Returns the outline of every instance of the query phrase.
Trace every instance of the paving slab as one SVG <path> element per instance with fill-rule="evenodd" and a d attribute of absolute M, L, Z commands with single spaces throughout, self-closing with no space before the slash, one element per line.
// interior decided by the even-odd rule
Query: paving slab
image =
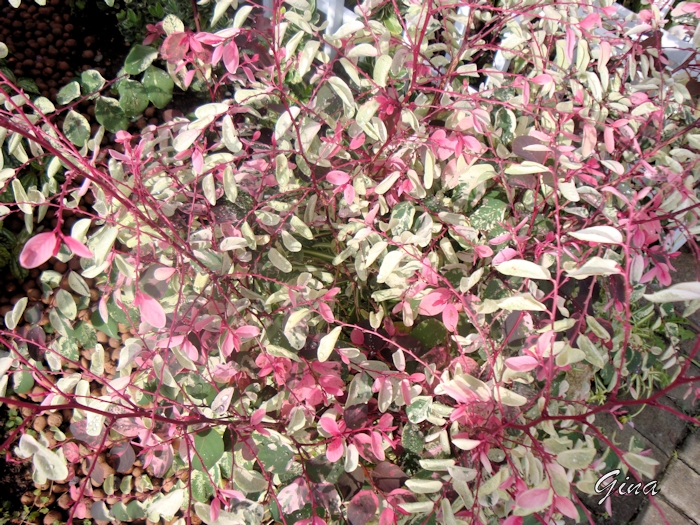
<path fill-rule="evenodd" d="M 577 491 L 578 496 L 595 517 L 597 525 L 616 525 L 632 523 L 640 508 L 649 497 L 641 493 L 623 496 L 616 493 L 611 494 L 612 516 L 608 516 L 604 505 L 597 504 L 604 494 L 591 496 Z M 630 441 L 633 437 L 639 440 L 646 449 L 651 449 L 651 457 L 659 461 L 660 465 L 657 469 L 657 475 L 662 472 L 669 459 L 670 453 L 673 449 L 668 454 L 653 442 L 638 431 L 638 425 L 635 418 L 635 428 L 624 424 L 622 431 L 618 426 L 613 417 L 608 414 L 601 414 L 596 416 L 595 425 L 611 440 L 624 451 L 628 451 Z"/>
<path fill-rule="evenodd" d="M 665 523 L 664 518 L 669 525 L 689 525 L 693 523 L 689 518 L 672 507 L 662 496 L 658 495 L 654 499 L 659 508 L 658 510 L 649 500 L 634 523 L 636 525 L 661 525 Z"/>
<path fill-rule="evenodd" d="M 633 418 L 635 429 L 662 450 L 668 458 L 681 442 L 686 432 L 686 427 L 687 423 L 672 413 L 660 407 L 652 406 L 646 406 L 642 412 Z M 678 409 L 673 401 L 666 396 L 659 397 L 659 403 L 674 409 Z"/>
<path fill-rule="evenodd" d="M 695 523 L 700 524 L 700 475 L 678 458 L 673 458 L 670 463 L 664 476 L 659 486 L 660 493 L 672 506 L 693 521 L 688 523 Z"/>
<path fill-rule="evenodd" d="M 697 377 L 698 379 L 697 383 L 687 384 L 679 386 L 667 392 L 667 396 L 674 401 L 678 408 L 685 413 L 694 416 L 700 415 L 700 400 L 696 400 L 692 394 L 686 398 L 687 389 L 693 385 L 700 387 L 700 368 L 692 364 L 691 364 L 686 374 L 687 377 Z M 691 344 L 689 348 L 693 348 Z"/>
<path fill-rule="evenodd" d="M 678 456 L 686 465 L 700 475 L 700 431 L 697 430 L 689 434 L 679 452 Z M 698 487 L 698 491 L 700 494 L 700 487 Z"/>

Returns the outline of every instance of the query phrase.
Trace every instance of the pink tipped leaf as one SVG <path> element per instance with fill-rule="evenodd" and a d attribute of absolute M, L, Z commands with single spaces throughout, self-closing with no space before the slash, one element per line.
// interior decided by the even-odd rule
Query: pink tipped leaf
<path fill-rule="evenodd" d="M 54 232 L 45 232 L 37 235 L 28 240 L 24 246 L 19 258 L 19 262 L 21 266 L 28 269 L 32 269 L 42 265 L 49 260 L 52 256 L 56 255 L 60 246 L 58 238 Z"/>

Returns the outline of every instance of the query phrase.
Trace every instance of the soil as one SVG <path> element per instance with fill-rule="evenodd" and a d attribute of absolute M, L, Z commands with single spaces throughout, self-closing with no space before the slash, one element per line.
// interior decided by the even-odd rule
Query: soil
<path fill-rule="evenodd" d="M 20 498 L 25 492 L 33 490 L 34 486 L 31 477 L 31 470 L 28 464 L 20 464 L 7 462 L 4 454 L 0 454 L 0 504 L 8 502 L 10 507 L 5 509 L 11 512 L 22 508 Z M 0 408 L 0 444 L 6 439 L 5 425 L 9 409 L 6 405 Z"/>

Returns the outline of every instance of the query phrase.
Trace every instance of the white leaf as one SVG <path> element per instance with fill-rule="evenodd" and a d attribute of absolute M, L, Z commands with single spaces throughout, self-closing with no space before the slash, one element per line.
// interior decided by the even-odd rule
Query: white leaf
<path fill-rule="evenodd" d="M 547 309 L 543 304 L 538 301 L 529 293 L 525 293 L 523 294 L 517 294 L 513 296 L 502 299 L 496 302 L 497 306 L 502 309 L 513 311 L 546 311 Z"/>
<path fill-rule="evenodd" d="M 449 459 L 424 459 L 419 461 L 420 464 L 423 469 L 431 471 L 447 471 L 451 467 L 455 466 L 455 460 Z"/>
<path fill-rule="evenodd" d="M 458 525 L 456 520 L 453 512 L 452 507 L 448 499 L 443 498 L 441 502 L 442 517 L 443 525 Z"/>
<path fill-rule="evenodd" d="M 543 165 L 535 162 L 529 161 L 524 161 L 518 165 L 513 165 L 506 168 L 505 173 L 509 175 L 514 175 L 533 174 L 547 172 L 551 170 Z"/>
<path fill-rule="evenodd" d="M 351 50 L 344 55 L 348 58 L 367 57 L 374 57 L 378 55 L 376 47 L 367 43 L 363 43 L 353 47 Z"/>
<path fill-rule="evenodd" d="M 232 27 L 236 28 L 240 28 L 243 24 L 252 10 L 253 10 L 253 5 L 244 5 L 239 8 L 235 15 Z"/>
<path fill-rule="evenodd" d="M 566 270 L 569 276 L 578 279 L 583 279 L 591 276 L 619 274 L 621 270 L 615 261 L 601 258 L 596 256 L 587 261 L 579 268 L 571 271 Z"/>
<path fill-rule="evenodd" d="M 624 241 L 620 231 L 610 226 L 597 226 L 588 228 L 575 232 L 573 232 L 567 234 L 579 240 L 591 242 L 613 244 L 620 244 Z"/>
<path fill-rule="evenodd" d="M 293 268 L 291 263 L 275 248 L 270 248 L 268 253 L 268 257 L 271 263 L 282 272 L 287 273 L 291 272 Z"/>
<path fill-rule="evenodd" d="M 399 506 L 406 512 L 410 514 L 426 513 L 433 510 L 434 504 L 432 501 L 421 501 L 423 502 L 401 503 Z"/>
<path fill-rule="evenodd" d="M 292 125 L 293 119 L 296 119 L 300 112 L 300 108 L 296 106 L 291 106 L 289 110 L 285 112 L 280 115 L 275 126 L 275 133 L 274 131 L 275 140 L 279 140 L 290 128 Z"/>
<path fill-rule="evenodd" d="M 212 410 L 215 414 L 220 415 L 224 414 L 228 409 L 231 403 L 233 395 L 234 389 L 233 387 L 229 387 L 220 391 L 212 402 L 211 407 Z"/>
<path fill-rule="evenodd" d="M 333 350 L 343 327 L 337 326 L 332 331 L 327 334 L 320 340 L 317 352 L 317 355 L 319 362 L 323 362 L 327 361 L 331 354 Z"/>
<path fill-rule="evenodd" d="M 291 252 L 298 252 L 302 250 L 302 246 L 300 242 L 295 239 L 290 233 L 286 231 L 282 231 L 282 240 L 285 247 L 287 249 Z"/>
<path fill-rule="evenodd" d="M 202 180 L 202 187 L 203 193 L 210 205 L 214 206 L 216 203 L 216 194 L 215 183 L 214 178 L 212 173 L 208 173 Z"/>
<path fill-rule="evenodd" d="M 653 479 L 655 475 L 655 467 L 659 465 L 658 461 L 652 458 L 629 452 L 630 453 L 623 454 L 623 459 L 635 470 L 639 473 L 642 474 L 648 478 Z"/>
<path fill-rule="evenodd" d="M 497 386 L 494 390 L 494 399 L 500 400 L 503 405 L 516 407 L 518 406 L 522 406 L 527 403 L 527 398 L 521 395 L 511 391 L 501 386 Z"/>
<path fill-rule="evenodd" d="M 451 477 L 456 480 L 462 481 L 467 483 L 473 481 L 476 477 L 477 473 L 476 469 L 463 467 L 459 466 L 453 466 L 448 468 L 448 471 Z"/>
<path fill-rule="evenodd" d="M 419 479 L 410 479 L 405 481 L 405 485 L 413 492 L 419 494 L 425 494 L 434 493 L 440 491 L 443 487 L 443 483 L 437 480 Z"/>
<path fill-rule="evenodd" d="M 499 272 L 505 275 L 535 279 L 550 279 L 551 277 L 550 272 L 546 269 L 535 263 L 529 261 L 517 259 L 512 259 L 495 266 L 495 267 Z"/>
<path fill-rule="evenodd" d="M 383 259 L 377 277 L 377 283 L 384 283 L 388 277 L 398 265 L 406 253 L 401 248 L 388 253 Z"/>
<path fill-rule="evenodd" d="M 285 325 L 284 331 L 287 332 L 291 331 L 295 326 L 305 318 L 307 314 L 310 310 L 309 308 L 303 308 L 296 311 L 291 314 L 287 321 Z"/>
<path fill-rule="evenodd" d="M 302 77 L 309 71 L 314 58 L 320 47 L 320 42 L 315 40 L 311 40 L 306 43 L 304 48 L 301 54 L 298 65 L 298 74 Z"/>
<path fill-rule="evenodd" d="M 248 244 L 244 238 L 240 237 L 226 237 L 220 242 L 219 246 L 222 251 L 225 251 L 245 248 Z"/>
<path fill-rule="evenodd" d="M 389 72 L 393 61 L 392 57 L 387 55 L 383 55 L 378 57 L 376 61 L 373 73 L 373 78 L 376 84 L 381 87 L 385 87 Z"/>
<path fill-rule="evenodd" d="M 480 445 L 482 441 L 477 440 L 462 438 L 453 438 L 452 443 L 458 448 L 462 450 L 468 451 L 473 449 Z"/>
<path fill-rule="evenodd" d="M 659 303 L 681 301 L 688 301 L 700 299 L 700 282 L 686 282 L 674 285 L 664 290 L 659 291 L 652 294 L 644 294 L 643 297 L 647 300 L 654 303 Z"/>
<path fill-rule="evenodd" d="M 187 150 L 195 141 L 201 134 L 201 130 L 197 129 L 188 129 L 180 132 L 177 137 L 173 141 L 173 147 L 177 152 L 181 152 Z"/>
<path fill-rule="evenodd" d="M 364 267 L 367 268 L 372 265 L 383 251 L 388 245 L 388 243 L 384 241 L 380 241 L 373 245 L 369 251 L 367 255 L 365 260 Z"/>
<path fill-rule="evenodd" d="M 580 448 L 582 449 L 567 450 L 560 452 L 557 456 L 557 461 L 562 467 L 570 469 L 585 469 L 593 460 L 597 451 L 592 448 Z"/>
<path fill-rule="evenodd" d="M 354 109 L 356 105 L 351 91 L 347 84 L 341 79 L 335 76 L 328 79 L 328 82 L 333 90 L 342 100 L 346 107 Z"/>
<path fill-rule="evenodd" d="M 185 494 L 185 489 L 176 489 L 156 501 L 147 508 L 147 514 L 152 515 L 154 514 L 166 518 L 166 520 L 170 519 L 176 515 L 180 508 L 184 500 Z"/>

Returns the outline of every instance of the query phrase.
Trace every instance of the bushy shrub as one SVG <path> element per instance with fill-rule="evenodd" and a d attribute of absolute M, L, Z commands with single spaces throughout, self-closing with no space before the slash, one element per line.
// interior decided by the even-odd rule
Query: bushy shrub
<path fill-rule="evenodd" d="M 623 423 L 639 408 L 679 385 L 698 395 L 688 368 L 700 345 L 681 355 L 682 320 L 700 307 L 700 283 L 670 284 L 674 258 L 683 245 L 698 253 L 698 109 L 689 68 L 669 69 L 659 39 L 642 40 L 665 25 L 656 7 L 640 15 L 647 24 L 623 30 L 611 7 L 523 1 L 458 5 L 432 2 L 362 3 L 355 19 L 328 36 L 312 22 L 312 5 L 296 0 L 276 4 L 269 20 L 239 6 L 232 26 L 216 33 L 171 30 L 160 44 L 160 55 L 183 88 L 198 80 L 208 86 L 213 101 L 196 109 L 193 121 L 181 117 L 136 136 L 119 130 L 115 148 L 100 147 L 102 128 L 94 138 L 51 126 L 53 107 L 13 94 L 5 81 L 5 151 L 24 164 L 32 157 L 46 167 L 49 183 L 24 190 L 13 172 L 2 172 L 33 235 L 19 258 L 26 269 L 80 257 L 80 267 L 62 283 L 60 273 L 43 271 L 45 308 L 22 299 L 6 317 L 0 401 L 38 412 L 72 409 L 71 424 L 46 433 L 17 429 L 19 457 L 33 458 L 35 482 L 70 481 L 71 517 L 123 521 L 195 516 L 206 523 L 398 523 L 551 523 L 564 517 L 591 519 L 578 494 L 593 494 L 600 474 L 619 467 L 636 479 L 653 478 L 656 462 L 634 442 L 623 449 L 596 426 L 596 416 L 609 413 Z M 47 208 L 75 211 L 88 194 L 92 208 L 68 230 L 36 227 Z M 98 342 L 98 332 L 118 338 L 120 325 L 129 331 L 115 355 Z M 35 382 L 46 393 L 18 399 Z M 686 309 L 676 316 L 672 303 L 686 301 Z M 65 171 L 65 183 L 51 185 L 52 178 Z"/>

